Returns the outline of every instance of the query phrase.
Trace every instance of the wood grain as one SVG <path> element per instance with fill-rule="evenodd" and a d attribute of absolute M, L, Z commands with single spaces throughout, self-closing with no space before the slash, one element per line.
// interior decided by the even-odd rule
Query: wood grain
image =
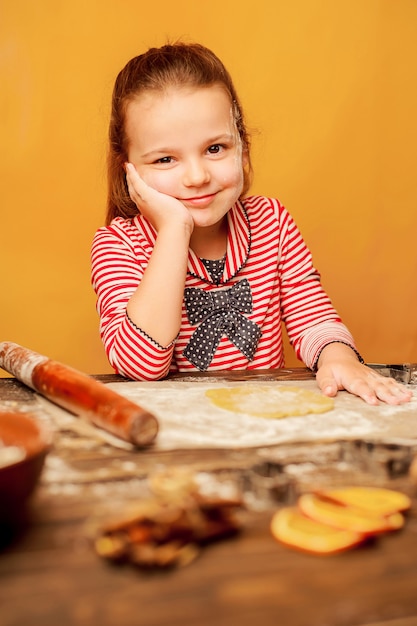
<path fill-rule="evenodd" d="M 253 626 L 259 624 L 267 626 L 414 626 L 417 622 L 417 486 L 409 479 L 407 463 L 395 474 L 390 473 L 390 460 L 399 450 L 370 445 L 312 444 L 274 446 L 255 450 L 199 450 L 159 452 L 149 448 L 138 451 L 121 450 L 79 439 L 68 441 L 68 433 L 59 432 L 41 483 L 32 501 L 26 525 L 0 554 L 0 619 L 2 626 L 98 626 Z M 376 484 L 402 490 L 411 496 L 413 504 L 404 529 L 344 554 L 322 557 L 299 553 L 280 544 L 272 537 L 269 528 L 272 512 L 287 503 L 295 495 L 289 489 L 280 500 L 265 503 L 265 508 L 247 510 L 244 532 L 238 537 L 218 542 L 207 547 L 196 561 L 187 567 L 162 573 L 147 573 L 131 567 L 112 566 L 97 557 L 89 544 L 88 522 L 104 510 L 112 511 L 127 499 L 140 496 L 148 475 L 157 467 L 185 466 L 198 470 L 240 474 L 268 459 L 293 471 L 295 493 L 307 491 L 321 483 L 339 484 L 345 480 L 361 484 Z M 15 400 L 23 411 L 28 406 L 26 392 L 21 400 Z M 3 386 L 0 378 L 0 399 Z M 375 452 L 377 463 L 371 460 Z"/>

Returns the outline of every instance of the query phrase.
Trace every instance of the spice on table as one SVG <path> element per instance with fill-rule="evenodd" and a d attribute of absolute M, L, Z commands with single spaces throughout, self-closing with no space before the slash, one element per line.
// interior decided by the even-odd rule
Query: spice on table
<path fill-rule="evenodd" d="M 192 562 L 198 555 L 202 547 L 213 541 L 236 534 L 241 528 L 241 521 L 236 512 L 244 505 L 240 497 L 218 494 L 214 495 L 200 488 L 189 471 L 180 469 L 157 473 L 150 477 L 149 483 L 152 494 L 147 498 L 125 506 L 117 515 L 101 524 L 94 540 L 95 552 L 105 559 L 116 562 L 128 562 L 143 568 L 162 568 L 183 566 Z"/>

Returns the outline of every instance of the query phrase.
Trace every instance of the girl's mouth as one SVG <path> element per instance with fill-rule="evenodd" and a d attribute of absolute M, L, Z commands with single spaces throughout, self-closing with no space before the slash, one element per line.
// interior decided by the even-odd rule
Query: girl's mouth
<path fill-rule="evenodd" d="M 216 195 L 214 192 L 213 194 L 209 194 L 181 199 L 182 203 L 189 207 L 196 208 L 205 208 L 211 204 Z"/>

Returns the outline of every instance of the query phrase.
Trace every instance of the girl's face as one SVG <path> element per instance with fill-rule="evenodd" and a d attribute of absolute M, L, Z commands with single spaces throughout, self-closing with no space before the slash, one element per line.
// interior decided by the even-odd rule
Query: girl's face
<path fill-rule="evenodd" d="M 190 210 L 196 227 L 212 226 L 221 220 L 240 196 L 243 185 L 243 167 L 246 161 L 235 125 L 230 99 L 222 87 L 217 85 L 203 88 L 177 87 L 164 92 L 145 92 L 128 104 L 126 114 L 126 130 L 128 141 L 128 160 L 133 163 L 145 182 L 158 191 L 179 199 Z"/>

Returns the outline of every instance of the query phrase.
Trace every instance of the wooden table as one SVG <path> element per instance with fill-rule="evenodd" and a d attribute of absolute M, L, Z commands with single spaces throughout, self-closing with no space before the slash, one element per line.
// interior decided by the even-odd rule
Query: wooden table
<path fill-rule="evenodd" d="M 27 526 L 0 552 L 0 626 L 232 626 L 372 626 L 417 626 L 417 489 L 407 470 L 416 450 L 401 445 L 383 446 L 367 442 L 336 442 L 325 444 L 282 445 L 264 449 L 177 451 L 164 452 L 123 450 L 104 445 L 96 446 L 63 432 L 57 437 L 41 482 L 30 503 Z M 228 471 L 237 474 L 252 469 L 263 459 L 292 469 L 292 477 L 276 501 L 258 498 L 246 513 L 244 530 L 239 536 L 208 545 L 196 561 L 185 567 L 167 571 L 147 572 L 128 566 L 112 565 L 96 556 L 88 537 L 88 521 L 104 507 L 116 506 L 127 494 L 131 497 L 155 466 L 189 466 L 197 471 Z M 401 490 L 412 497 L 413 505 L 403 530 L 380 538 L 372 544 L 337 555 L 322 557 L 300 553 L 278 543 L 271 535 L 269 525 L 273 512 L 292 501 L 296 495 L 324 481 L 329 484 L 352 483 L 385 486 Z M 0 380 L 0 406 L 36 407 L 36 394 L 11 377 Z M 271 372 L 267 379 L 304 379 L 312 376 L 306 369 Z M 117 376 L 98 377 L 104 382 L 118 381 Z"/>

